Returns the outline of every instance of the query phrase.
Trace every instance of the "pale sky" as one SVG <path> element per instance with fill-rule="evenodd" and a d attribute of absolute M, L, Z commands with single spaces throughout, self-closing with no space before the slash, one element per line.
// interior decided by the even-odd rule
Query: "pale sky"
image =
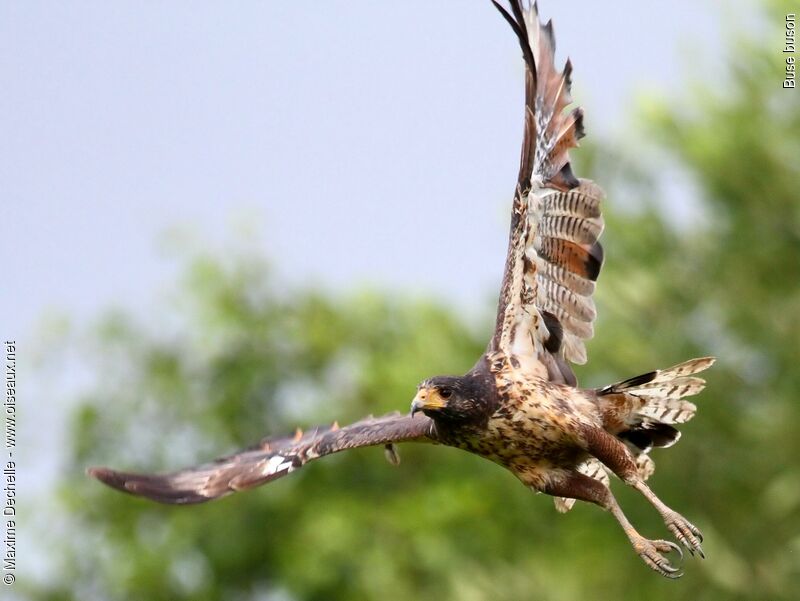
<path fill-rule="evenodd" d="M 175 274 L 175 263 L 158 250 L 165 231 L 176 228 L 195 232 L 196 239 L 224 246 L 235 234 L 231 222 L 247 221 L 261 236 L 263 250 L 284 278 L 345 290 L 364 284 L 436 295 L 462 307 L 483 304 L 498 286 L 506 242 L 509 201 L 516 175 L 521 131 L 522 64 L 515 38 L 488 0 L 380 2 L 329 0 L 322 2 L 151 2 L 5 2 L 0 9 L 0 177 L 3 199 L 4 284 L 0 304 L 3 335 L 24 338 L 46 308 L 84 319 L 113 303 L 136 310 L 148 306 Z M 542 16 L 554 19 L 561 63 L 569 53 L 574 65 L 574 95 L 587 111 L 587 132 L 636 138 L 626 129 L 633 91 L 656 88 L 672 94 L 683 80 L 692 47 L 710 64 L 721 59 L 720 19 L 710 2 L 574 2 L 542 1 Z"/>
<path fill-rule="evenodd" d="M 345 291 L 366 285 L 439 297 L 459 308 L 486 307 L 499 286 L 522 131 L 522 60 L 512 32 L 487 0 L 374 2 L 363 0 L 330 0 L 314 2 L 3 2 L 0 6 L 0 238 L 3 250 L 0 337 L 17 339 L 20 364 L 29 366 L 26 348 L 45 313 L 68 314 L 80 327 L 110 305 L 122 306 L 141 317 L 150 317 L 177 274 L 175 261 L 165 257 L 158 242 L 168 230 L 192 231 L 196 244 L 225 248 L 236 234 L 232 223 L 246 221 L 260 236 L 260 247 L 284 280 Z M 713 81 L 724 58 L 720 35 L 726 21 L 711 1 L 679 0 L 665 3 L 541 0 L 542 16 L 554 19 L 559 62 L 572 57 L 575 100 L 586 108 L 587 133 L 630 142 L 638 133 L 629 130 L 634 91 L 649 90 L 678 97 L 690 66 Z M 22 371 L 39 379 L 19 382 L 19 402 L 47 403 L 21 413 L 20 442 L 30 451 L 20 484 L 22 498 L 47 489 L 57 469 L 63 438 L 66 385 L 77 375 Z M 726 10 L 743 14 L 745 3 L 724 3 Z"/>

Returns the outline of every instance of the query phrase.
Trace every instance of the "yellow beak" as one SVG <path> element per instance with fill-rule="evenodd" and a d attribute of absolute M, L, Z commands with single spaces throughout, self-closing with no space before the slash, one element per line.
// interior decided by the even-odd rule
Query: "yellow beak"
<path fill-rule="evenodd" d="M 434 389 L 429 389 L 423 388 L 418 391 L 411 405 L 411 414 L 412 416 L 419 411 L 434 409 L 440 409 L 446 406 L 445 400 L 441 397 L 438 391 Z"/>

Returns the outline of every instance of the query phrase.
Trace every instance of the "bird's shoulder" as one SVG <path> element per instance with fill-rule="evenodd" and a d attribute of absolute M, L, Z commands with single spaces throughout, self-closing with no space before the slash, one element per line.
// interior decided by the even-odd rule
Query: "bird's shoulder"
<path fill-rule="evenodd" d="M 533 368 L 525 363 L 525 359 L 501 352 L 494 352 L 487 356 L 487 362 L 493 378 L 497 397 L 497 407 L 493 418 L 517 421 L 547 422 L 555 425 L 565 421 L 586 418 L 594 419 L 597 412 L 596 405 L 582 390 L 567 385 L 551 382 L 536 364 Z"/>

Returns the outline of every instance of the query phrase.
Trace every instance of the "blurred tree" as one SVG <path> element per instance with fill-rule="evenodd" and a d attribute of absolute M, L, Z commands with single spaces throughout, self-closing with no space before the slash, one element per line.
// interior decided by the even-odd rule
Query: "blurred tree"
<path fill-rule="evenodd" d="M 390 468 L 380 450 L 366 449 L 330 458 L 260 490 L 189 509 L 159 506 L 113 493 L 82 476 L 90 463 L 164 470 L 250 444 L 265 434 L 404 407 L 419 379 L 434 373 L 465 372 L 483 349 L 490 325 L 477 333 L 439 305 L 369 295 L 335 300 L 312 290 L 283 294 L 257 256 L 223 261 L 204 255 L 192 259 L 179 305 L 185 324 L 173 336 L 157 335 L 119 313 L 105 320 L 93 342 L 96 385 L 77 410 L 61 502 L 75 529 L 53 551 L 60 559 L 60 581 L 28 592 L 36 599 L 302 599 L 306 600 L 403 599 L 793 599 L 800 584 L 800 422 L 798 352 L 800 337 L 800 104 L 793 90 L 784 90 L 777 43 L 762 45 L 737 38 L 730 55 L 730 86 L 721 94 L 699 85 L 678 109 L 656 100 L 645 104 L 641 128 L 655 138 L 659 153 L 687 173 L 704 205 L 676 226 L 667 195 L 658 192 L 663 163 L 643 164 L 594 146 L 582 151 L 580 173 L 595 177 L 609 192 L 605 246 L 609 259 L 600 280 L 598 337 L 589 344 L 590 364 L 578 374 L 585 385 L 596 385 L 707 352 L 720 356 L 698 414 L 675 449 L 656 453 L 655 489 L 705 530 L 708 560 L 691 560 L 680 583 L 666 582 L 643 567 L 614 522 L 594 507 L 580 506 L 565 517 L 557 516 L 548 497 L 535 497 L 497 466 L 446 448 L 401 446 L 402 466 Z M 649 535 L 667 536 L 659 518 L 644 501 L 616 486 L 628 514 Z M 775 26 L 791 4 L 770 2 L 769 21 Z"/>

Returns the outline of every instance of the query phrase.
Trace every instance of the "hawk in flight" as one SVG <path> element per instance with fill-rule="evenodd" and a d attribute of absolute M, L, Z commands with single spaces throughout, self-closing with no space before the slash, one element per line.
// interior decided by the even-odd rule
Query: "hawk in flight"
<path fill-rule="evenodd" d="M 568 154 L 583 135 L 583 110 L 570 109 L 571 63 L 557 71 L 554 62 L 555 41 L 551 23 L 540 24 L 537 8 L 519 0 L 510 0 L 510 11 L 492 0 L 519 40 L 525 64 L 524 132 L 519 173 L 513 200 L 509 245 L 494 332 L 486 351 L 466 375 L 431 377 L 420 384 L 408 415 L 398 413 L 363 420 L 342 428 L 335 424 L 284 437 L 268 437 L 251 448 L 203 465 L 165 474 L 138 474 L 97 467 L 87 473 L 121 491 L 169 504 L 195 504 L 268 483 L 326 455 L 358 447 L 384 445 L 389 461 L 397 463 L 396 442 L 420 442 L 449 445 L 482 456 L 508 469 L 528 488 L 554 496 L 557 510 L 566 513 L 577 499 L 598 505 L 612 514 L 645 564 L 667 578 L 682 575 L 666 556 L 671 550 L 683 555 L 675 542 L 645 539 L 626 518 L 608 486 L 611 472 L 641 493 L 658 510 L 671 534 L 693 554 L 703 556 L 701 531 L 658 498 L 645 482 L 655 469 L 649 450 L 674 444 L 681 435 L 675 426 L 691 420 L 697 407 L 684 398 L 699 393 L 706 383 L 695 375 L 711 366 L 714 358 L 699 358 L 596 389 L 579 388 L 570 363 L 583 364 L 586 360 L 584 341 L 592 336 L 595 308 L 592 296 L 604 256 L 598 239 L 604 226 L 600 208 L 603 192 L 594 182 L 574 176 Z"/>

